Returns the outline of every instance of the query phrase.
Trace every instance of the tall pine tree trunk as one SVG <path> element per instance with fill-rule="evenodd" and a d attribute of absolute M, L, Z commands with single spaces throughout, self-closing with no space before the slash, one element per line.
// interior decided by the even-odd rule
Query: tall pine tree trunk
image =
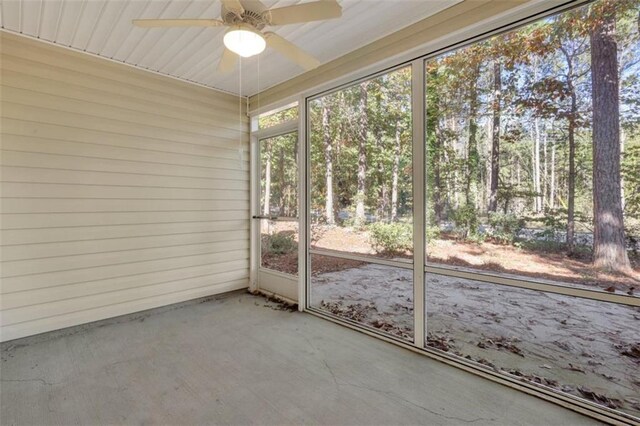
<path fill-rule="evenodd" d="M 543 193 L 541 185 L 541 161 L 540 157 L 541 141 L 541 135 L 539 118 L 534 118 L 534 157 L 533 172 L 534 182 L 535 200 L 534 204 L 536 213 L 540 213 L 542 211 L 543 201 Z"/>
<path fill-rule="evenodd" d="M 548 139 L 546 129 L 546 125 L 545 129 L 543 141 L 543 166 L 542 177 L 543 175 L 542 184 L 542 200 L 543 210 L 547 206 L 549 206 L 548 197 Z"/>
<path fill-rule="evenodd" d="M 465 178 L 465 197 L 467 205 L 471 203 L 471 187 L 474 179 L 477 179 L 478 171 L 479 159 L 477 141 L 477 136 L 478 126 L 477 122 L 478 102 L 478 97 L 477 82 L 480 72 L 480 68 L 478 64 L 473 71 L 471 78 L 471 83 L 469 89 L 469 132 L 467 148 L 467 172 Z"/>
<path fill-rule="evenodd" d="M 271 189 L 271 175 L 272 161 L 271 144 L 267 142 L 264 145 L 265 152 L 264 177 L 264 188 L 263 215 L 266 216 L 270 215 Z"/>
<path fill-rule="evenodd" d="M 264 172 L 264 190 L 263 209 L 262 213 L 265 217 L 270 215 L 271 191 L 271 181 L 272 158 L 271 145 L 269 142 L 265 142 L 261 148 L 264 148 L 265 155 Z M 268 233 L 269 231 L 270 224 L 268 220 L 261 220 L 261 233 Z"/>
<path fill-rule="evenodd" d="M 397 221 L 398 217 L 398 180 L 400 158 L 401 148 L 401 126 L 396 123 L 395 136 L 394 155 L 393 159 L 392 172 L 391 204 L 391 221 Z"/>
<path fill-rule="evenodd" d="M 334 207 L 333 178 L 333 146 L 331 138 L 330 125 L 330 109 L 323 100 L 322 105 L 322 117 L 323 137 L 325 166 L 325 216 L 327 224 L 331 225 L 335 224 Z"/>
<path fill-rule="evenodd" d="M 279 198 L 279 216 L 286 216 L 285 209 L 286 203 L 287 205 L 286 199 L 288 191 L 288 185 L 286 180 L 285 163 L 285 155 L 284 148 L 280 146 L 279 158 L 278 162 L 279 182 L 279 191 L 280 189 Z"/>
<path fill-rule="evenodd" d="M 433 219 L 430 214 L 427 217 L 430 226 L 438 225 L 444 220 L 443 189 L 441 174 L 442 156 L 441 118 L 442 112 L 439 106 L 439 102 L 440 90 L 437 84 L 433 84 L 438 80 L 438 70 L 436 66 L 433 68 L 428 68 L 427 73 L 428 84 L 426 85 L 427 99 L 426 107 L 427 111 L 426 116 L 426 136 L 427 140 L 426 153 L 427 196 L 431 203 L 431 207 L 433 210 Z"/>
<path fill-rule="evenodd" d="M 498 60 L 494 60 L 493 79 L 494 86 L 493 113 L 492 140 L 491 153 L 491 163 L 490 188 L 488 212 L 496 212 L 497 208 L 498 194 L 499 166 L 500 142 L 500 123 L 502 82 L 501 81 L 501 65 Z"/>
<path fill-rule="evenodd" d="M 357 178 L 356 204 L 355 219 L 355 225 L 361 225 L 365 223 L 365 208 L 364 204 L 366 195 L 366 149 L 368 130 L 367 103 L 368 91 L 368 82 L 364 82 L 360 84 L 360 93 L 357 112 L 358 122 L 358 155 Z"/>
<path fill-rule="evenodd" d="M 571 102 L 568 117 L 568 142 L 569 146 L 568 159 L 569 167 L 568 176 L 567 213 L 566 240 L 566 245 L 569 255 L 573 254 L 575 247 L 575 193 L 576 167 L 575 163 L 576 149 L 575 133 L 578 115 L 577 98 L 573 81 L 574 77 L 573 61 L 573 57 L 564 47 L 560 47 L 565 57 L 567 64 L 566 82 Z"/>
<path fill-rule="evenodd" d="M 555 210 L 556 196 L 556 147 L 555 142 L 552 142 L 551 151 L 551 166 L 550 189 L 550 193 L 549 197 L 550 203 L 550 208 Z"/>
<path fill-rule="evenodd" d="M 569 147 L 569 155 L 568 190 L 567 213 L 566 244 L 569 254 L 573 254 L 575 247 L 575 240 L 574 236 L 575 230 L 575 180 L 576 176 L 575 161 L 575 119 L 570 119 L 568 131 Z"/>
<path fill-rule="evenodd" d="M 631 269 L 626 249 L 621 196 L 619 98 L 619 81 L 617 51 L 615 14 L 604 12 L 590 33 L 591 49 L 593 120 L 593 171 L 594 219 L 594 265 L 598 268 L 612 271 L 627 272 Z"/>

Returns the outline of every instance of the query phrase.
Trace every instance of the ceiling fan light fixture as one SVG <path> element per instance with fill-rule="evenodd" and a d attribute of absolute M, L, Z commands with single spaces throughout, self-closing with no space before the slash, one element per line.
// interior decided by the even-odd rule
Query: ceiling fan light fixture
<path fill-rule="evenodd" d="M 224 35 L 223 41 L 226 48 L 243 57 L 250 57 L 258 54 L 264 51 L 266 47 L 266 42 L 263 36 L 247 25 L 238 25 L 230 28 Z"/>

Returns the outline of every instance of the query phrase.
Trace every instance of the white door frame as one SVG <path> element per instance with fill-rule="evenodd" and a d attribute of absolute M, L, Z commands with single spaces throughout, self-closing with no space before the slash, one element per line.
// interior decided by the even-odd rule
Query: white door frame
<path fill-rule="evenodd" d="M 260 204 L 261 186 L 260 141 L 269 138 L 291 133 L 298 132 L 298 162 L 302 163 L 300 155 L 301 146 L 303 142 L 300 137 L 299 126 L 299 120 L 291 120 L 263 129 L 257 129 L 258 115 L 251 117 L 251 128 L 256 129 L 251 132 L 250 143 L 251 168 L 250 177 L 250 274 L 249 290 L 253 292 L 263 292 L 277 295 L 285 299 L 295 302 L 296 294 L 299 300 L 304 300 L 299 298 L 300 278 L 305 276 L 300 272 L 297 278 L 287 274 L 262 268 L 260 260 L 261 254 L 260 220 L 254 218 L 261 215 Z M 299 236 L 303 225 L 303 218 L 299 182 L 298 187 L 298 216 Z M 293 281 L 296 288 L 291 292 L 285 291 Z M 299 271 L 304 270 L 303 259 L 299 257 Z M 299 178 L 300 183 L 300 173 L 303 173 L 302 164 L 298 164 Z M 268 283 L 267 289 L 260 285 L 261 279 L 264 284 Z"/>

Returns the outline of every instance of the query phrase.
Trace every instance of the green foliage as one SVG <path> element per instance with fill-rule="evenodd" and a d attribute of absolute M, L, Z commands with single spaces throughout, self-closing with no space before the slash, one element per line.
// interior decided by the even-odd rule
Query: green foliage
<path fill-rule="evenodd" d="M 456 209 L 453 209 L 451 213 L 451 217 L 454 223 L 456 234 L 462 239 L 467 239 L 478 234 L 478 218 L 479 216 L 478 211 L 473 204 L 466 204 Z"/>
<path fill-rule="evenodd" d="M 474 44 L 428 59 L 425 64 L 426 85 L 425 124 L 427 228 L 425 232 L 428 241 L 440 238 L 440 231 L 453 221 L 457 237 L 480 242 L 486 237 L 507 244 L 563 248 L 570 208 L 574 213 L 575 233 L 592 232 L 594 196 L 593 119 L 590 31 L 600 11 L 615 5 L 620 83 L 620 107 L 623 148 L 622 172 L 624 195 L 624 222 L 628 235 L 638 237 L 638 228 L 630 225 L 640 220 L 640 36 L 637 20 L 640 0 L 598 0 Z M 309 102 L 310 138 L 311 208 L 326 216 L 327 204 L 333 204 L 337 224 L 353 227 L 355 206 L 364 204 L 368 220 L 393 221 L 409 214 L 412 208 L 411 71 L 403 68 L 325 95 Z M 497 187 L 497 213 L 488 213 L 491 186 Z M 374 225 L 376 238 L 392 240 L 393 234 L 382 225 Z M 524 222 L 536 237 L 516 241 Z M 492 163 L 498 166 L 498 182 L 492 182 Z M 379 250 L 396 250 L 391 244 L 379 243 Z M 481 224 L 491 225 L 488 232 L 480 232 Z M 494 141 L 498 155 L 492 159 Z M 570 173 L 569 163 L 575 165 L 575 173 Z"/>
<path fill-rule="evenodd" d="M 369 225 L 371 243 L 373 247 L 377 252 L 389 255 L 400 254 L 412 249 L 413 245 L 412 228 L 411 224 L 398 222 L 386 223 L 379 222 Z"/>
<path fill-rule="evenodd" d="M 541 234 L 544 240 L 553 241 L 557 241 L 559 234 L 566 230 L 566 209 L 553 209 L 546 211 L 540 220 L 542 222 L 543 230 Z"/>
<path fill-rule="evenodd" d="M 425 232 L 426 241 L 428 242 L 434 240 L 439 239 L 441 236 L 441 230 L 439 226 L 435 225 L 433 226 L 427 226 Z"/>
<path fill-rule="evenodd" d="M 288 108 L 272 113 L 268 113 L 261 115 L 258 119 L 258 125 L 259 129 L 267 128 L 275 125 L 283 123 L 287 121 L 294 120 L 298 118 L 298 106 Z"/>
<path fill-rule="evenodd" d="M 640 140 L 633 145 L 628 147 L 623 155 L 622 171 L 625 193 L 625 212 L 627 216 L 640 219 Z M 640 236 L 638 232 L 635 236 Z"/>
<path fill-rule="evenodd" d="M 264 207 L 267 203 L 269 207 L 267 214 L 274 214 L 282 216 L 295 217 L 297 213 L 297 182 L 298 178 L 297 157 L 297 132 L 266 138 L 260 141 L 261 195 L 261 211 L 264 212 Z M 269 181 L 269 197 L 265 200 L 267 193 L 265 184 Z"/>
<path fill-rule="evenodd" d="M 279 232 L 262 236 L 262 249 L 263 253 L 267 253 L 281 255 L 293 252 L 297 250 L 298 246 L 293 234 L 287 231 Z"/>
<path fill-rule="evenodd" d="M 488 215 L 488 222 L 490 226 L 490 230 L 488 232 L 488 236 L 500 243 L 507 244 L 513 244 L 516 240 L 519 233 L 524 226 L 524 220 L 511 213 L 493 212 Z"/>

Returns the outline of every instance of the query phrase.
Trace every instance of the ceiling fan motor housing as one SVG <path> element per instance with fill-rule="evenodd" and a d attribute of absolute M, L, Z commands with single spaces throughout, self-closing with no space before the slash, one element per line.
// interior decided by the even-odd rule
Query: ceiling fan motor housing
<path fill-rule="evenodd" d="M 221 18 L 226 24 L 232 26 L 242 24 L 247 24 L 261 31 L 269 22 L 268 19 L 268 11 L 253 11 L 246 8 L 240 16 L 234 11 L 228 9 L 223 6 L 221 12 Z"/>

